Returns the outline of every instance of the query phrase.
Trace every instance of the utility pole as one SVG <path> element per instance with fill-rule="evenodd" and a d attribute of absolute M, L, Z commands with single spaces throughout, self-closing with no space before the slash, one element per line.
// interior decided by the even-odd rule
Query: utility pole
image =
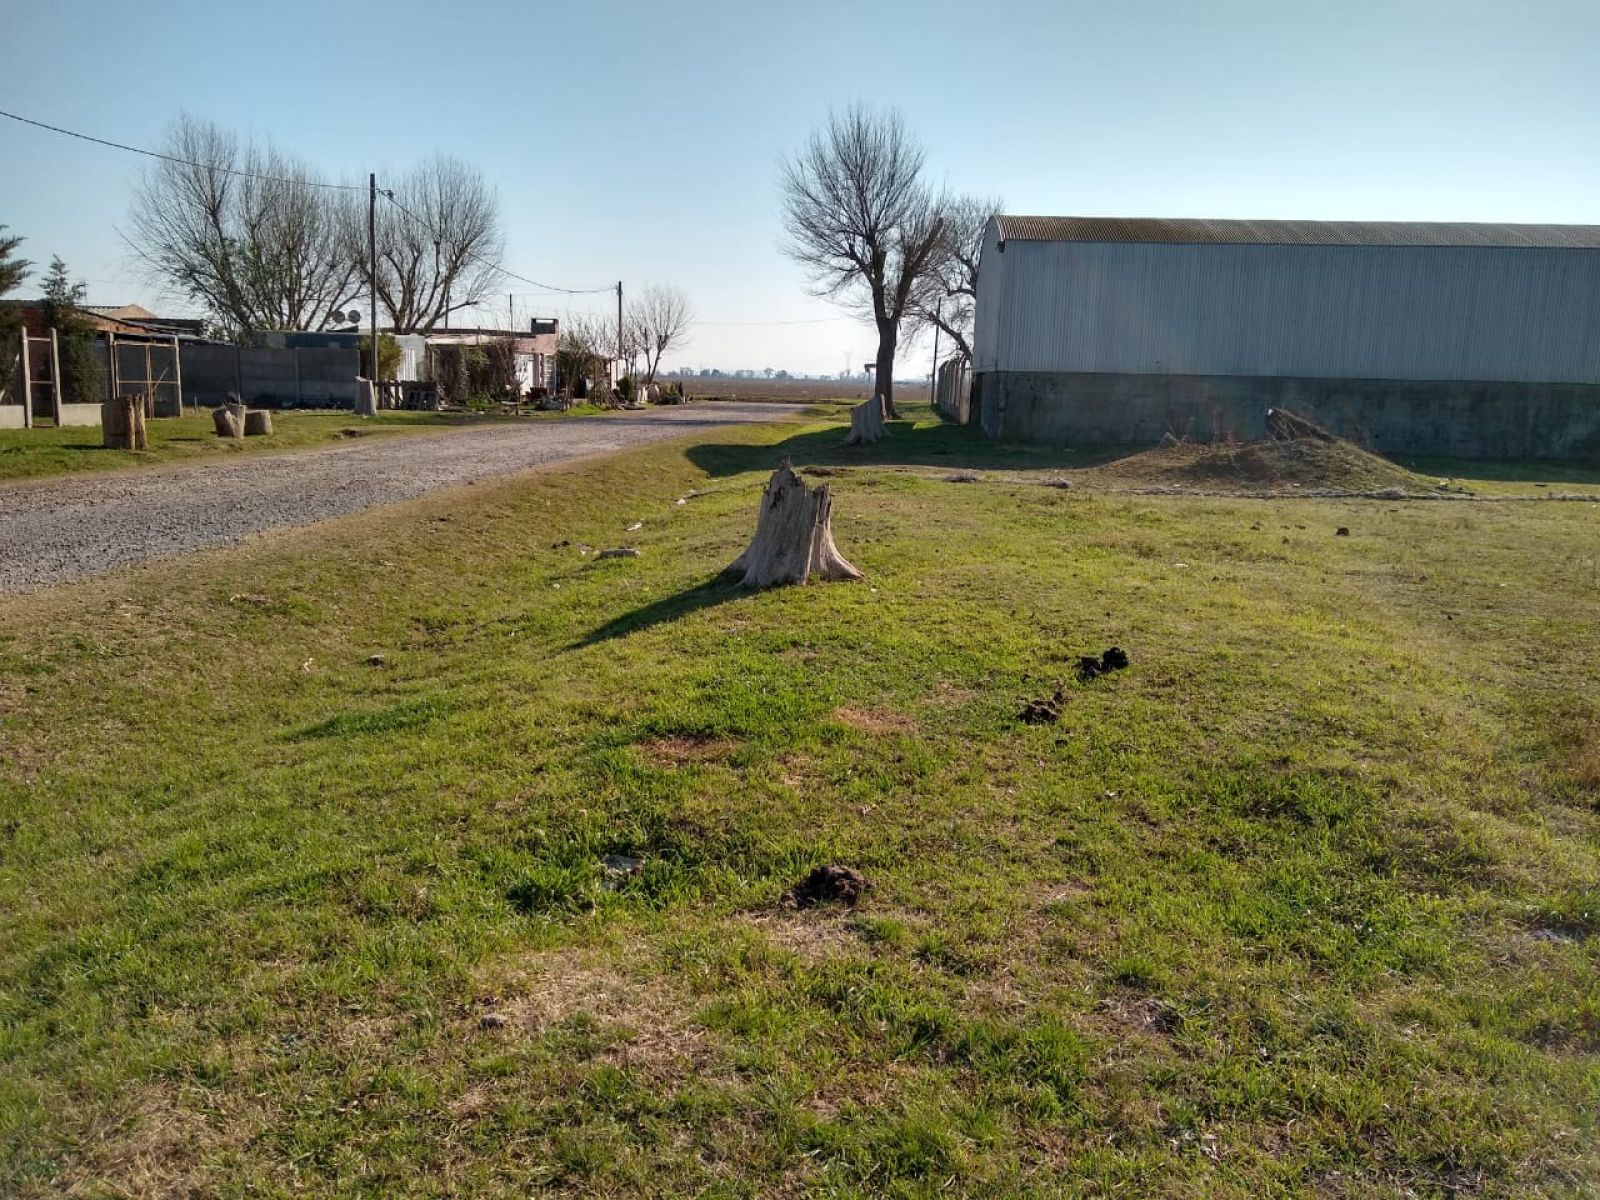
<path fill-rule="evenodd" d="M 379 354 L 377 312 L 377 268 L 375 218 L 377 193 L 375 173 L 369 173 L 369 264 L 371 339 L 370 343 L 371 373 L 375 391 L 379 375 Z"/>
<path fill-rule="evenodd" d="M 508 293 L 508 334 L 515 334 L 515 325 L 513 295 L 514 294 Z"/>
<path fill-rule="evenodd" d="M 930 373 L 930 403 L 937 407 L 937 379 L 939 364 L 938 352 L 940 328 L 938 321 L 942 313 L 942 300 L 936 303 L 934 343 L 933 348 L 933 363 Z"/>
<path fill-rule="evenodd" d="M 623 282 L 619 280 L 617 284 L 617 327 L 618 333 L 617 358 L 619 364 L 624 352 L 623 286 Z M 614 377 L 612 382 L 615 387 L 620 381 Z"/>

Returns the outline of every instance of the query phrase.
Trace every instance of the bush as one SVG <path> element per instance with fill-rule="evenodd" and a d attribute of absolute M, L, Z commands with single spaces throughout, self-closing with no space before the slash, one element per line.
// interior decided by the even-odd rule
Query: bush
<path fill-rule="evenodd" d="M 379 332 L 379 375 L 373 376 L 371 372 L 371 335 L 363 336 L 360 341 L 361 370 L 364 377 L 371 379 L 396 380 L 403 357 L 403 352 L 397 340 L 392 334 Z"/>

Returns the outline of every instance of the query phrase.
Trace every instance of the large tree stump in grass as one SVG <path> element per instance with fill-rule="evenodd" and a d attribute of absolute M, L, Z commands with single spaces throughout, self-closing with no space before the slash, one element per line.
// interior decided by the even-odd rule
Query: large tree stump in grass
<path fill-rule="evenodd" d="M 851 409 L 851 428 L 844 445 L 869 445 L 879 442 L 884 435 L 885 407 L 882 395 L 875 395 L 867 401 Z"/>
<path fill-rule="evenodd" d="M 123 395 L 101 404 L 103 444 L 104 448 L 143 450 L 147 448 L 144 397 L 139 395 Z"/>
<path fill-rule="evenodd" d="M 749 548 L 727 569 L 731 573 L 740 573 L 742 586 L 761 588 L 786 584 L 804 584 L 814 577 L 823 581 L 861 579 L 864 574 L 842 557 L 835 546 L 831 532 L 831 496 L 827 484 L 809 490 L 787 460 L 772 475 L 764 490 L 755 536 Z"/>
<path fill-rule="evenodd" d="M 223 405 L 212 412 L 216 436 L 237 439 L 244 436 L 243 415 L 235 410 L 239 406 Z"/>
<path fill-rule="evenodd" d="M 271 435 L 273 431 L 271 412 L 264 410 L 248 410 L 245 415 L 243 430 L 244 436 Z"/>

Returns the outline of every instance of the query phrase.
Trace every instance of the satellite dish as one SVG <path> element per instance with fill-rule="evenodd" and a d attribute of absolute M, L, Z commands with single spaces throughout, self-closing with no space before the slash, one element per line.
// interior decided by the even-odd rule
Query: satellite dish
<path fill-rule="evenodd" d="M 349 324 L 360 324 L 361 313 L 357 310 L 350 310 L 347 315 L 346 319 Z"/>

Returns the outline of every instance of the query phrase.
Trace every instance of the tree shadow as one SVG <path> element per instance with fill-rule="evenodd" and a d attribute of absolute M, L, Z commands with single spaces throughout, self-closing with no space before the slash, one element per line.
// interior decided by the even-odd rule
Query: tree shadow
<path fill-rule="evenodd" d="M 773 445 L 703 443 L 686 450 L 689 460 L 714 478 L 774 467 L 787 458 L 798 466 L 927 466 L 948 468 L 1029 470 L 1080 469 L 1110 462 L 1134 452 L 1127 447 L 1067 447 L 999 442 L 988 438 L 972 427 L 949 424 L 915 424 L 909 421 L 888 421 L 884 439 L 872 446 L 844 446 L 846 425 L 799 433 Z"/>
<path fill-rule="evenodd" d="M 710 579 L 676 594 L 657 600 L 612 619 L 565 648 L 575 650 L 623 637 L 675 620 L 700 610 L 715 607 L 750 593 L 738 584 L 736 576 L 723 571 Z"/>

